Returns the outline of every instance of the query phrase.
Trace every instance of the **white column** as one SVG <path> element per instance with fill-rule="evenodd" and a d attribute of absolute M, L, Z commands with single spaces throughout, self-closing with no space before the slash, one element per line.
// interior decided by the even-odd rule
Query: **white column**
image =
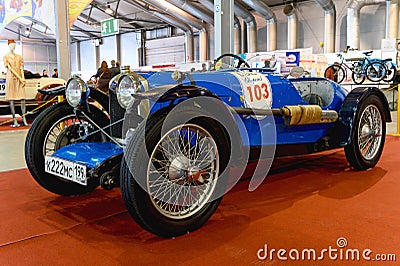
<path fill-rule="evenodd" d="M 69 27 L 68 6 L 68 1 L 62 0 L 55 0 L 56 27 L 56 37 L 57 59 L 57 65 L 58 69 L 59 77 L 68 80 L 71 74 L 70 43 Z"/>
<path fill-rule="evenodd" d="M 234 49 L 234 41 L 233 43 L 234 35 L 234 0 L 214 0 L 214 20 L 215 26 L 214 24 L 215 38 L 215 57 L 219 56 L 226 53 L 233 53 Z"/>

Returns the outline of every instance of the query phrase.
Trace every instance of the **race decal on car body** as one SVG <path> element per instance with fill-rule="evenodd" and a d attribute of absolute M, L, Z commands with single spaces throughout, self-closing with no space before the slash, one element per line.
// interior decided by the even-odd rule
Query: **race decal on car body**
<path fill-rule="evenodd" d="M 260 109 L 264 110 L 271 109 L 272 105 L 272 95 L 271 84 L 265 76 L 260 73 L 256 72 L 235 72 L 231 74 L 235 75 L 241 84 L 245 107 L 256 109 Z M 258 119 L 263 119 L 265 116 L 256 115 L 252 117 Z"/>

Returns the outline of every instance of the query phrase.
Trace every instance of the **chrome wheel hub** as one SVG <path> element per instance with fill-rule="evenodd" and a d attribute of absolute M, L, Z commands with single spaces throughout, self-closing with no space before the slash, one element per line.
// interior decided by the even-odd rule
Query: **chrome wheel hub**
<path fill-rule="evenodd" d="M 207 130 L 197 125 L 191 124 L 185 124 L 187 125 L 175 127 L 163 135 L 155 147 L 149 159 L 147 181 L 147 188 L 152 203 L 161 214 L 172 219 L 183 219 L 193 215 L 200 211 L 209 201 L 216 187 L 219 168 L 219 158 L 217 146 L 213 138 Z"/>

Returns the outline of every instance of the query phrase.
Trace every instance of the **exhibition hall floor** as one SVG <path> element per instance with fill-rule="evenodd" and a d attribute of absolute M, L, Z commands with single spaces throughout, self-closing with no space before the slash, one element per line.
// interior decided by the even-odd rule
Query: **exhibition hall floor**
<path fill-rule="evenodd" d="M 397 263 L 385 261 L 384 265 L 396 265 L 400 259 L 400 196 L 400 172 L 399 163 L 400 137 L 388 136 L 381 160 L 374 169 L 360 172 L 349 169 L 342 149 L 305 156 L 279 159 L 262 185 L 252 193 L 248 191 L 248 180 L 242 181 L 225 196 L 216 212 L 204 226 L 195 232 L 173 239 L 163 239 L 142 230 L 131 218 L 125 209 L 118 188 L 112 191 L 96 190 L 92 194 L 79 197 L 62 197 L 49 193 L 36 184 L 23 163 L 23 140 L 27 130 L 0 131 L 1 162 L 0 167 L 0 221 L 0 265 L 139 265 L 144 264 L 174 265 L 178 264 L 193 265 L 284 265 L 293 261 L 288 254 L 295 258 L 296 250 L 300 252 L 300 260 L 303 250 L 316 250 L 316 261 L 306 259 L 294 262 L 298 265 L 346 265 L 384 264 L 368 262 L 361 255 L 365 253 L 371 259 L 396 256 Z M 359 251 L 360 261 L 346 259 L 344 253 Z M 280 260 L 277 256 L 278 249 L 286 250 L 285 256 L 289 261 Z M 274 249 L 273 257 L 265 257 L 265 249 L 269 252 Z M 337 249 L 330 256 L 324 249 Z"/>

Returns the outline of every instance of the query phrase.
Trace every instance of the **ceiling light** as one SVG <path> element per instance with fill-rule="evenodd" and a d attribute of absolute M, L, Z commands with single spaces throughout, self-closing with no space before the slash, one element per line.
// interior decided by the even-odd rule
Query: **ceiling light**
<path fill-rule="evenodd" d="M 106 9 L 105 10 L 106 13 L 110 15 L 113 15 L 114 11 L 111 9 L 109 4 L 108 4 Z"/>

